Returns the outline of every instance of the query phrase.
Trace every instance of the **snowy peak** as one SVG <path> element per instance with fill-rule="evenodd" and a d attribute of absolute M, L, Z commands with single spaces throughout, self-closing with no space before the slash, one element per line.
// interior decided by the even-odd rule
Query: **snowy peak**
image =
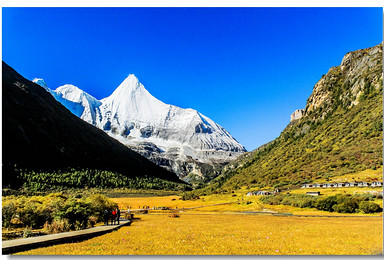
<path fill-rule="evenodd" d="M 102 103 L 92 96 L 85 92 L 79 88 L 71 84 L 67 84 L 57 88 L 56 90 L 50 92 L 55 98 L 58 101 L 70 110 L 74 114 L 86 121 L 92 124 L 95 124 L 95 115 L 96 117 L 95 111 L 97 107 Z"/>
<path fill-rule="evenodd" d="M 185 176 L 198 166 L 193 162 L 206 164 L 219 163 L 224 163 L 234 159 L 239 155 L 247 150 L 240 144 L 222 127 L 209 118 L 193 109 L 185 109 L 164 103 L 150 94 L 134 75 L 130 74 L 116 89 L 110 96 L 100 100 L 96 99 L 74 85 L 68 84 L 60 87 L 50 93 L 61 103 L 73 113 L 85 121 L 103 130 L 116 139 L 157 163 L 172 170 L 181 176 Z M 188 167 L 186 163 L 193 163 Z"/>
<path fill-rule="evenodd" d="M 139 82 L 139 81 L 137 77 L 133 74 L 129 74 L 129 75 L 118 87 L 111 95 L 110 97 L 114 97 L 119 96 L 127 97 L 133 94 L 139 90 L 140 89 L 145 87 Z"/>
<path fill-rule="evenodd" d="M 45 83 L 44 79 L 40 78 L 35 78 L 31 81 L 45 88 L 47 87 L 46 83 Z"/>
<path fill-rule="evenodd" d="M 70 84 L 66 84 L 56 89 L 54 92 L 59 95 L 63 98 L 67 100 L 71 101 L 75 103 L 86 103 L 89 105 L 100 105 L 100 101 L 99 101 L 95 98 L 89 94 L 75 86 Z"/>
<path fill-rule="evenodd" d="M 50 90 L 47 86 L 46 81 L 45 83 L 44 79 L 40 78 L 35 78 L 31 81 L 39 85 L 45 89 L 49 92 L 50 92 Z"/>
<path fill-rule="evenodd" d="M 160 121 L 165 117 L 170 109 L 170 105 L 165 104 L 151 95 L 133 74 L 130 74 L 118 87 L 110 96 L 101 100 L 103 104 L 101 111 L 107 113 L 101 115 L 103 126 L 106 122 L 106 114 L 110 115 L 114 118 L 119 118 L 120 124 L 124 121 L 132 122 L 132 120 L 138 120 L 142 122 L 157 124 L 161 123 Z"/>
<path fill-rule="evenodd" d="M 81 102 L 86 93 L 77 87 L 71 84 L 66 84 L 64 85 L 59 87 L 53 92 L 55 92 L 62 95 L 62 97 L 70 101 L 78 103 Z"/>

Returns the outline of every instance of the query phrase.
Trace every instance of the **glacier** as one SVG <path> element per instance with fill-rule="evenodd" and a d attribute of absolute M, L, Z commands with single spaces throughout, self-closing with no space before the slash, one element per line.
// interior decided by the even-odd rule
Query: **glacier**
<path fill-rule="evenodd" d="M 36 79 L 32 81 L 43 87 L 54 96 L 56 100 L 62 104 L 73 113 L 85 121 L 103 130 L 112 137 L 159 165 L 164 167 L 176 173 L 181 179 L 188 181 L 192 178 L 203 179 L 207 178 L 202 165 L 209 165 L 214 168 L 216 164 L 224 164 L 235 159 L 247 150 L 238 142 L 222 127 L 209 118 L 197 111 L 189 108 L 185 109 L 172 105 L 166 104 L 152 96 L 139 81 L 135 75 L 130 74 L 114 91 L 110 96 L 99 100 L 75 86 L 70 84 L 63 85 L 54 90 L 49 89 L 43 79 Z"/>

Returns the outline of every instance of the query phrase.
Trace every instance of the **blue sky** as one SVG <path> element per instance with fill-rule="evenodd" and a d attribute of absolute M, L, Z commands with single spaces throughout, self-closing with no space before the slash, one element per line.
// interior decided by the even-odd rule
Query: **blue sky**
<path fill-rule="evenodd" d="M 151 94 L 166 103 L 186 108 L 194 108 L 224 127 L 242 144 L 250 151 L 277 137 L 289 122 L 291 112 L 304 107 L 314 85 L 330 67 L 339 65 L 343 57 L 347 52 L 376 45 L 382 41 L 382 8 L 2 8 L 2 59 L 30 81 L 36 77 L 44 78 L 49 87 L 53 89 L 70 82 L 99 99 L 106 97 L 131 73 L 135 74 Z"/>

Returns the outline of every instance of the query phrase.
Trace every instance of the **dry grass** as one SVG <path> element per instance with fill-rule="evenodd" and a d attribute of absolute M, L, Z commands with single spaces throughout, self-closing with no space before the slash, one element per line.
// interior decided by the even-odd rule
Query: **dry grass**
<path fill-rule="evenodd" d="M 123 210 L 129 206 L 136 208 L 144 206 L 168 207 L 181 209 L 181 211 L 163 212 L 157 211 L 165 214 L 134 215 L 140 219 L 134 221 L 130 227 L 124 227 L 117 231 L 81 242 L 59 245 L 27 251 L 18 254 L 44 255 L 48 254 L 101 255 L 208 255 L 318 255 L 344 255 L 379 254 L 383 252 L 382 244 L 383 228 L 382 217 L 345 217 L 339 218 L 317 217 L 281 217 L 266 215 L 252 215 L 235 213 L 242 211 L 256 211 L 269 210 L 283 212 L 292 212 L 296 215 L 343 215 L 312 209 L 304 209 L 281 205 L 274 206 L 261 204 L 258 196 L 246 197 L 244 191 L 237 191 L 239 193 L 206 196 L 194 201 L 181 201 L 178 196 L 113 198 Z M 239 203 L 211 206 L 215 204 L 224 203 L 234 201 Z M 191 210 L 182 210 L 182 208 L 205 206 Z M 175 213 L 180 217 L 169 217 Z"/>
<path fill-rule="evenodd" d="M 318 183 L 339 182 L 366 182 L 379 181 L 383 181 L 383 167 L 379 167 L 377 170 L 367 169 L 363 171 L 344 175 L 332 177 L 329 181 L 324 180 L 326 179 L 321 179 L 317 180 Z"/>
<path fill-rule="evenodd" d="M 194 213 L 208 213 L 233 212 L 256 211 L 268 211 L 288 213 L 292 213 L 295 215 L 329 215 L 340 216 L 363 215 L 368 215 L 363 213 L 355 214 L 351 214 L 332 212 L 323 211 L 312 208 L 301 208 L 284 205 L 267 205 L 260 202 L 260 196 L 253 196 L 249 197 L 245 196 L 245 192 L 242 191 L 236 194 L 238 195 L 232 198 L 232 194 L 225 194 L 205 196 L 198 200 L 192 201 L 180 201 L 178 196 L 149 197 L 143 198 L 113 198 L 114 201 L 119 204 L 120 208 L 126 209 L 128 204 L 133 208 L 142 208 L 143 205 L 160 206 L 170 207 L 170 208 L 174 209 L 178 208 L 181 212 L 190 212 L 190 210 L 183 210 L 183 206 L 185 208 L 197 207 L 204 206 L 201 208 L 192 209 Z M 355 188 L 324 189 L 320 192 L 328 195 L 332 195 L 342 193 L 346 190 L 351 194 L 357 189 L 359 194 L 367 190 L 372 190 L 372 188 Z M 313 189 L 297 189 L 299 190 L 292 190 L 291 193 L 298 193 L 302 194 Z M 232 204 L 216 205 L 215 204 L 225 203 L 230 201 L 237 202 Z M 381 216 L 383 213 L 376 213 L 371 215 Z M 377 200 L 378 204 L 382 205 L 383 200 Z M 314 189 L 312 190 L 316 191 L 319 189 Z M 161 210 L 156 212 L 161 213 Z"/>
<path fill-rule="evenodd" d="M 193 215 L 181 214 L 179 218 L 170 218 L 166 215 L 143 215 L 129 227 L 124 227 L 117 231 L 81 242 L 52 246 L 19 253 L 37 255 L 41 254 L 108 255 L 118 254 L 129 255 L 229 255 L 324 255 L 332 254 L 341 255 L 382 254 L 383 234 L 382 218 L 329 218 L 281 217 L 237 214 Z"/>
<path fill-rule="evenodd" d="M 244 193 L 239 193 L 239 196 L 234 197 L 230 194 L 204 196 L 197 200 L 192 200 L 184 201 L 180 200 L 180 196 L 168 196 L 146 197 L 133 197 L 117 198 L 113 198 L 114 202 L 118 203 L 119 207 L 125 210 L 129 206 L 134 209 L 141 208 L 144 206 L 149 206 L 151 209 L 153 206 L 158 207 L 169 207 L 173 209 L 177 208 L 179 209 L 195 207 L 208 206 L 214 204 L 233 202 L 236 202 L 237 200 L 241 200 L 242 197 L 245 198 Z M 221 207 L 215 205 L 214 210 L 219 211 Z M 223 208 L 227 209 L 227 205 Z"/>

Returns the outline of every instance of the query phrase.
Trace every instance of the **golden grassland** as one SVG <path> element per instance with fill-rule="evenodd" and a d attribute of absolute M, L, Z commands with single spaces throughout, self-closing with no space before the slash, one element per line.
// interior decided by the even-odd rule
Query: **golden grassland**
<path fill-rule="evenodd" d="M 260 202 L 260 196 L 245 196 L 249 190 L 244 187 L 231 193 L 200 196 L 200 199 L 183 201 L 180 196 L 155 196 L 128 194 L 124 197 L 112 198 L 123 211 L 129 206 L 133 209 L 143 208 L 143 206 L 168 207 L 179 210 L 179 217 L 170 217 L 170 211 L 152 211 L 148 214 L 135 214 L 136 218 L 131 226 L 122 228 L 111 233 L 80 242 L 52 246 L 18 253 L 22 255 L 68 255 L 174 255 L 353 255 L 383 254 L 383 213 L 368 214 L 358 213 L 353 214 L 330 212 L 307 208 L 301 208 L 285 205 L 267 205 Z M 303 194 L 309 191 L 319 191 L 326 196 L 338 194 L 361 194 L 372 191 L 380 191 L 382 188 L 362 187 L 351 188 L 309 189 L 287 190 L 282 193 Z M 239 212 L 270 212 L 291 213 L 295 216 L 281 216 L 246 214 Z M 376 171 L 368 170 L 366 174 L 377 174 Z M 382 200 L 375 200 L 375 202 L 383 206 Z M 304 217 L 303 215 L 320 216 L 318 217 Z"/>
<path fill-rule="evenodd" d="M 383 167 L 381 166 L 375 170 L 369 169 L 364 170 L 364 171 L 347 174 L 346 174 L 339 176 L 331 177 L 327 182 L 325 179 L 321 179 L 317 180 L 317 183 L 323 183 L 344 182 L 368 182 L 379 181 L 383 181 Z"/>
<path fill-rule="evenodd" d="M 260 202 L 258 197 L 247 197 L 243 191 L 238 191 L 232 194 L 217 194 L 206 196 L 201 196 L 200 199 L 184 201 L 180 200 L 180 196 L 170 196 L 138 198 L 113 198 L 113 201 L 117 203 L 121 209 L 126 210 L 128 205 L 133 209 L 141 208 L 146 205 L 152 208 L 153 206 L 158 207 L 169 207 L 172 209 L 176 209 L 182 212 L 187 212 L 192 207 L 194 213 L 204 213 L 208 212 L 212 213 L 227 212 L 260 211 L 267 210 L 271 207 L 265 205 Z"/>
<path fill-rule="evenodd" d="M 179 196 L 136 197 L 113 198 L 113 201 L 117 203 L 121 209 L 125 210 L 129 206 L 133 209 L 142 208 L 143 206 L 156 207 L 169 207 L 173 209 L 177 209 L 182 211 L 187 212 L 188 208 L 192 208 L 195 213 L 214 212 L 233 212 L 256 211 L 267 211 L 287 213 L 291 213 L 295 215 L 321 215 L 344 216 L 358 215 L 365 216 L 369 215 L 382 216 L 383 213 L 368 214 L 358 213 L 348 214 L 350 213 L 342 213 L 322 211 L 314 208 L 301 208 L 285 205 L 267 205 L 260 202 L 260 196 L 245 196 L 247 190 L 239 190 L 231 194 L 217 194 L 206 196 L 202 196 L 197 200 L 181 201 Z M 304 194 L 309 191 L 319 191 L 326 196 L 334 195 L 339 193 L 348 194 L 362 194 L 369 191 L 380 191 L 380 188 L 358 187 L 353 187 L 354 188 L 310 189 L 300 189 L 288 191 L 292 193 Z M 374 200 L 382 207 L 383 207 L 383 200 Z M 229 202 L 235 202 L 230 204 L 216 205 L 217 204 L 227 203 Z M 194 208 L 195 207 L 202 207 L 200 208 Z"/>
<path fill-rule="evenodd" d="M 120 208 L 125 209 L 129 206 L 133 209 L 142 208 L 145 206 L 149 206 L 151 209 L 153 206 L 158 207 L 170 207 L 174 209 L 177 207 L 179 209 L 196 207 L 207 206 L 215 204 L 227 203 L 232 202 L 240 202 L 246 198 L 245 193 L 240 191 L 240 192 L 232 194 L 226 194 L 203 196 L 196 200 L 188 200 L 184 201 L 180 199 L 181 197 L 176 195 L 172 196 L 141 197 L 112 198 L 112 200 L 118 204 Z M 222 207 L 218 206 L 208 209 L 211 210 L 220 211 L 221 209 L 228 210 L 234 209 L 229 205 L 225 205 Z"/>
<path fill-rule="evenodd" d="M 21 255 L 45 255 L 49 254 L 68 255 L 130 255 L 269 255 L 349 255 L 382 254 L 383 234 L 383 227 L 382 218 L 356 217 L 337 218 L 313 217 L 285 217 L 236 214 L 181 214 L 179 218 L 171 218 L 166 215 L 141 215 L 128 227 L 124 227 L 111 233 L 80 242 L 52 246 L 19 253 Z"/>

